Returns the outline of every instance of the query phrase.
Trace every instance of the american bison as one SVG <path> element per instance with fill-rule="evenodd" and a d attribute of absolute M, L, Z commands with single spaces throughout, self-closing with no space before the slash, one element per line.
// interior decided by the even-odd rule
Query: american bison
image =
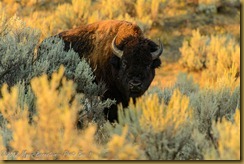
<path fill-rule="evenodd" d="M 58 36 L 63 39 L 67 51 L 71 48 L 78 53 L 81 58 L 83 57 L 87 59 L 94 70 L 97 82 L 102 81 L 106 84 L 107 91 L 101 96 L 103 100 L 108 98 L 116 100 L 117 104 L 122 103 L 123 107 L 129 106 L 128 105 L 130 98 L 134 99 L 142 95 L 149 87 L 155 75 L 155 69 L 161 65 L 161 61 L 159 57 L 163 50 L 162 43 L 157 44 L 150 40 L 144 37 L 142 31 L 138 25 L 125 21 L 109 20 L 105 21 L 102 21 L 82 26 L 59 33 Z M 117 105 L 113 105 L 108 109 L 104 109 L 105 117 L 111 122 L 118 121 L 117 114 Z"/>

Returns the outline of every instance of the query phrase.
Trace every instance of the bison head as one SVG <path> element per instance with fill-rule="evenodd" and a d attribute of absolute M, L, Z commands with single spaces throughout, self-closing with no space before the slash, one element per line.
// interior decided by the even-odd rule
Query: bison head
<path fill-rule="evenodd" d="M 116 84 L 122 94 L 124 94 L 127 98 L 131 97 L 135 98 L 140 96 L 147 90 L 151 83 L 155 75 L 155 68 L 159 67 L 161 64 L 159 57 L 163 51 L 162 44 L 163 43 L 159 42 L 159 46 L 152 41 L 151 40 L 139 37 L 135 37 L 131 36 L 123 40 L 116 46 L 116 36 L 113 40 L 111 45 L 114 55 L 111 59 L 112 67 L 112 73 L 113 79 L 116 79 Z"/>

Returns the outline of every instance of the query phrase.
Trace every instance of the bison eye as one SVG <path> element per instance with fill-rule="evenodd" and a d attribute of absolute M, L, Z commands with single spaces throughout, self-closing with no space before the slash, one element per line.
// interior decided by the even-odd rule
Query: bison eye
<path fill-rule="evenodd" d="M 122 68 L 126 68 L 127 64 L 127 61 L 123 60 L 122 63 Z"/>
<path fill-rule="evenodd" d="M 148 64 L 150 65 L 146 65 L 148 66 L 145 68 L 150 69 L 152 68 L 152 64 Z"/>

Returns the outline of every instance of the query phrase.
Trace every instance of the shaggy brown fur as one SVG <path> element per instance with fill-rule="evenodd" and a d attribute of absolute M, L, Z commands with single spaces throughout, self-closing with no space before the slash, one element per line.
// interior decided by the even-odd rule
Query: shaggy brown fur
<path fill-rule="evenodd" d="M 139 37 L 143 37 L 143 34 L 140 28 L 135 24 L 125 21 L 109 20 L 101 21 L 66 31 L 60 33 L 59 36 L 64 40 L 65 44 L 65 48 L 66 50 L 70 49 L 70 46 L 77 52 L 79 53 L 80 57 L 84 57 L 88 59 L 93 69 L 98 68 L 106 68 L 109 64 L 109 60 L 113 54 L 111 48 L 111 43 L 114 37 L 117 35 L 116 42 L 115 42 L 117 46 L 124 39 L 130 36 Z M 95 72 L 95 76 L 100 80 L 105 77 L 110 78 L 109 73 L 107 69 L 97 69 Z M 102 79 L 106 81 L 110 79 L 108 79 Z M 102 71 L 106 70 L 105 72 Z"/>

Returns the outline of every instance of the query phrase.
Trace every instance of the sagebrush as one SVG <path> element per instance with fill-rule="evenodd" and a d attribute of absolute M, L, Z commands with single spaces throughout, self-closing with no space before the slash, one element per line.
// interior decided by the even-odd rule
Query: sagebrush
<path fill-rule="evenodd" d="M 138 99 L 135 105 L 132 100 L 127 110 L 120 106 L 119 117 L 119 123 L 111 124 L 104 119 L 103 109 L 113 104 L 113 100 L 100 101 L 100 96 L 107 87 L 102 84 L 95 84 L 93 72 L 89 65 L 89 61 L 79 58 L 78 54 L 71 50 L 67 52 L 63 50 L 64 42 L 54 36 L 42 42 L 42 49 L 39 49 L 39 43 L 45 37 L 56 33 L 62 30 L 104 19 L 124 19 L 138 22 L 147 33 L 153 26 L 157 26 L 162 18 L 174 16 L 180 13 L 174 12 L 166 14 L 167 5 L 181 7 L 187 5 L 184 1 L 176 4 L 176 1 L 156 0 L 146 1 L 142 0 L 124 1 L 113 3 L 106 1 L 79 0 L 57 1 L 6 1 L 0 2 L 0 108 L 0 148 L 2 160 L 67 160 L 71 159 L 78 160 L 130 160 L 134 159 L 157 160 L 240 160 L 240 54 L 240 46 L 238 41 L 230 35 L 202 35 L 199 30 L 194 30 L 191 37 L 183 42 L 180 50 L 182 57 L 179 62 L 188 69 L 188 73 L 179 73 L 176 82 L 170 87 L 162 88 L 158 86 L 150 88 L 145 95 Z M 212 4 L 205 1 L 197 1 L 197 12 L 211 14 L 218 12 L 218 7 L 228 1 L 216 1 Z M 198 72 L 202 75 L 200 80 L 204 85 L 197 83 L 193 77 L 188 74 L 192 72 Z M 94 11 L 94 9 L 101 9 L 101 6 L 106 8 Z"/>

